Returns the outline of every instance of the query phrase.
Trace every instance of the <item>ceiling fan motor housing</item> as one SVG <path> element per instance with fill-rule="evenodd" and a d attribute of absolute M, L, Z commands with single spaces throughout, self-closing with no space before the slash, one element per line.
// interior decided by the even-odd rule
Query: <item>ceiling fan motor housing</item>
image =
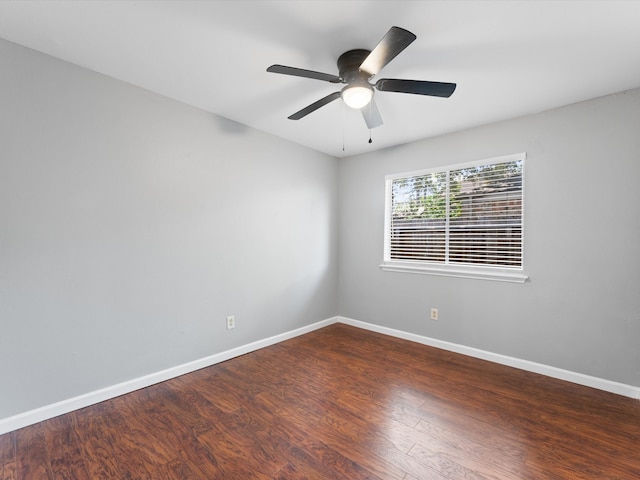
<path fill-rule="evenodd" d="M 337 63 L 340 77 L 342 78 L 343 82 L 348 84 L 355 83 L 368 83 L 368 80 L 371 76 L 365 72 L 360 71 L 359 67 L 371 52 L 369 50 L 361 49 L 354 49 L 343 53 L 338 59 Z"/>

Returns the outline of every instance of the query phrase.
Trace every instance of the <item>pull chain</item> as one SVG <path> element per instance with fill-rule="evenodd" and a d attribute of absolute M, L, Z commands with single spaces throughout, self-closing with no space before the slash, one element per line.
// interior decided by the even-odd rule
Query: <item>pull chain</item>
<path fill-rule="evenodd" d="M 345 149 L 345 134 L 346 114 L 346 107 L 344 103 L 343 104 L 343 113 L 342 132 L 342 150 L 344 153 Z"/>

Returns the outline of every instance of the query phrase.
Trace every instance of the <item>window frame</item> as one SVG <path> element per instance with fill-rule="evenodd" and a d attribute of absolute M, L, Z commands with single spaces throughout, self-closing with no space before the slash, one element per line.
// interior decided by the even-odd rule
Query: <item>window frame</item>
<path fill-rule="evenodd" d="M 384 244 L 383 261 L 379 268 L 385 271 L 466 278 L 521 283 L 526 282 L 529 278 L 524 272 L 525 262 L 524 248 L 525 236 L 524 220 L 525 216 L 525 168 L 526 152 L 475 161 L 395 174 L 385 175 Z M 467 265 L 432 262 L 424 260 L 391 260 L 391 219 L 392 195 L 391 190 L 393 180 L 445 172 L 462 169 L 522 160 L 522 215 L 521 226 L 522 230 L 521 263 L 520 267 L 505 267 L 486 265 Z M 449 183 L 447 179 L 447 196 L 448 194 Z M 448 229 L 449 220 L 447 217 L 446 221 Z M 444 247 L 448 249 L 448 244 Z"/>

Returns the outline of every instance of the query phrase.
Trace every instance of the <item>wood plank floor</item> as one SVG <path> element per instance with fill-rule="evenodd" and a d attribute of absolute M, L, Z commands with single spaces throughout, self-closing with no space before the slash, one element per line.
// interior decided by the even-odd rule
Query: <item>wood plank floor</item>
<path fill-rule="evenodd" d="M 635 400 L 343 325 L 337 324 L 199 371 L 0 436 L 0 478 L 5 480 L 52 479 L 350 479 L 417 480 L 438 479 L 640 479 L 640 402 Z"/>

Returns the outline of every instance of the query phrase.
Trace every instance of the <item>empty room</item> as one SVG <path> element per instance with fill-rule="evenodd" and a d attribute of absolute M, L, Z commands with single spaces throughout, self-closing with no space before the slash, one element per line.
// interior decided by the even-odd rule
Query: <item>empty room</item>
<path fill-rule="evenodd" d="M 237 1 L 6 1 L 0 2 L 0 480 L 119 479 L 399 480 L 512 479 L 640 479 L 640 27 L 640 1 Z"/>

